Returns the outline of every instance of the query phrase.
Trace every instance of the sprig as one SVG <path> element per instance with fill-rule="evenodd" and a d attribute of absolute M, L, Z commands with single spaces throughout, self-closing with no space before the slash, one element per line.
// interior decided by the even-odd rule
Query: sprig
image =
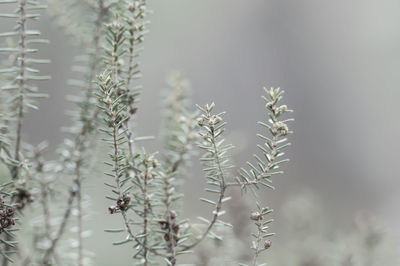
<path fill-rule="evenodd" d="M 69 96 L 69 99 L 75 103 L 76 108 L 68 113 L 72 116 L 73 126 L 63 129 L 70 135 L 64 141 L 59 150 L 60 156 L 58 160 L 57 174 L 62 174 L 72 178 L 72 183 L 68 189 L 68 195 L 67 204 L 61 216 L 61 222 L 55 230 L 55 232 L 50 240 L 51 244 L 45 251 L 43 261 L 48 261 L 53 256 L 61 239 L 65 233 L 72 210 L 76 207 L 77 213 L 77 264 L 82 265 L 84 257 L 83 238 L 83 204 L 84 200 L 83 181 L 87 175 L 88 161 L 89 156 L 88 151 L 96 142 L 95 133 L 96 124 L 98 121 L 99 111 L 96 105 L 96 98 L 93 84 L 97 72 L 101 67 L 101 63 L 102 54 L 101 47 L 104 42 L 104 24 L 108 17 L 111 7 L 115 4 L 107 4 L 102 0 L 96 2 L 89 5 L 86 3 L 78 3 L 75 1 L 62 1 L 52 0 L 50 3 L 51 11 L 57 13 L 62 13 L 57 18 L 60 25 L 65 28 L 66 34 L 71 33 L 74 37 L 78 37 L 78 42 L 73 43 L 83 48 L 84 54 L 75 59 L 75 65 L 73 68 L 75 75 L 74 79 L 69 80 L 69 86 L 79 88 L 80 92 L 77 96 Z M 79 38 L 80 35 L 75 31 L 78 28 L 86 33 L 84 38 Z M 71 23 L 68 20 L 83 12 L 85 13 Z M 89 18 L 83 22 L 83 18 Z M 83 4 L 86 8 L 81 8 Z M 75 22 L 79 23 L 79 28 Z"/>
<path fill-rule="evenodd" d="M 165 159 L 163 163 L 164 167 L 160 172 L 159 187 L 155 194 L 159 197 L 161 207 L 161 217 L 159 222 L 164 240 L 163 246 L 168 256 L 167 262 L 170 266 L 175 264 L 181 248 L 188 236 L 186 230 L 189 226 L 185 220 L 179 221 L 179 212 L 177 209 L 182 200 L 183 195 L 179 191 L 180 186 L 185 176 L 184 169 L 189 163 L 193 154 L 193 146 L 198 137 L 197 131 L 196 114 L 192 114 L 189 110 L 189 88 L 188 81 L 182 77 L 180 73 L 176 72 L 170 75 L 168 79 L 169 89 L 164 102 L 164 132 L 163 132 L 165 151 L 164 155 Z"/>
<path fill-rule="evenodd" d="M 252 248 L 254 251 L 254 256 L 252 265 L 257 266 L 257 260 L 260 253 L 270 248 L 271 246 L 271 242 L 269 239 L 270 236 L 274 235 L 274 233 L 268 233 L 269 224 L 273 222 L 272 218 L 267 220 L 264 218 L 273 211 L 269 208 L 262 208 L 257 202 L 257 211 L 251 213 L 250 219 L 253 220 L 257 228 L 257 233 L 253 233 L 252 235 L 254 239 L 252 246 Z"/>
<path fill-rule="evenodd" d="M 12 4 L 16 6 L 15 13 L 0 14 L 0 18 L 16 19 L 16 25 L 13 30 L 6 32 L 0 33 L 0 39 L 7 38 L 7 42 L 0 46 L 0 54 L 4 54 L 9 58 L 8 64 L 0 69 L 0 80 L 1 78 L 0 98 L 7 99 L 6 108 L 0 119 L 0 155 L 1 161 L 7 165 L 12 179 L 14 183 L 12 194 L 7 193 L 8 197 L 2 193 L 1 204 L 1 209 L 5 212 L 9 209 L 18 208 L 21 212 L 26 203 L 30 203 L 31 199 L 29 189 L 26 184 L 29 177 L 29 164 L 22 148 L 23 142 L 23 122 L 25 114 L 28 109 L 38 109 L 36 99 L 45 98 L 46 95 L 39 93 L 36 82 L 49 79 L 49 77 L 40 75 L 36 66 L 40 64 L 47 64 L 49 60 L 39 59 L 33 55 L 38 52 L 38 49 L 32 48 L 31 44 L 40 44 L 47 43 L 47 40 L 39 38 L 41 34 L 39 30 L 34 30 L 30 28 L 31 22 L 39 19 L 40 14 L 36 12 L 46 8 L 37 1 L 28 0 L 10 1 L 2 0 L 0 4 Z M 17 249 L 16 243 L 12 241 L 14 235 L 7 229 L 10 225 L 14 225 L 14 219 L 10 219 L 3 217 L 2 219 L 4 236 L 1 241 L 6 247 L 0 252 L 3 256 L 3 261 L 2 265 L 7 266 L 11 260 L 9 256 L 11 249 Z"/>
<path fill-rule="evenodd" d="M 268 137 L 263 134 L 257 134 L 265 142 L 264 145 L 257 145 L 263 155 L 262 159 L 255 154 L 256 166 L 248 161 L 249 171 L 242 167 L 239 172 L 240 176 L 236 178 L 236 182 L 228 185 L 233 186 L 238 185 L 243 191 L 250 187 L 255 195 L 258 195 L 254 188 L 258 189 L 262 186 L 273 189 L 275 188 L 271 185 L 271 176 L 284 173 L 278 170 L 282 164 L 289 161 L 289 159 L 281 159 L 285 156 L 284 151 L 290 144 L 287 140 L 287 136 L 292 133 L 289 129 L 287 124 L 294 119 L 282 119 L 283 115 L 292 111 L 288 109 L 286 105 L 279 105 L 283 97 L 284 91 L 272 88 L 268 89 L 264 88 L 267 97 L 263 96 L 269 119 L 267 123 L 261 122 L 257 123 L 266 129 L 270 136 Z M 273 221 L 271 220 L 264 221 L 265 216 L 273 211 L 268 208 L 261 208 L 257 201 L 257 211 L 252 213 L 250 218 L 255 221 L 257 228 L 257 233 L 252 235 L 255 239 L 251 248 L 255 251 L 252 265 L 256 266 L 259 254 L 270 247 L 271 242 L 268 238 L 262 245 L 262 241 L 273 234 L 267 232 L 267 225 Z"/>
<path fill-rule="evenodd" d="M 230 226 L 228 222 L 223 222 L 220 218 L 225 212 L 222 208 L 223 203 L 230 199 L 226 194 L 227 185 L 229 173 L 233 166 L 230 162 L 229 157 L 230 157 L 229 152 L 234 147 L 230 144 L 225 144 L 225 140 L 222 138 L 225 128 L 226 123 L 222 119 L 224 113 L 212 114 L 215 105 L 214 103 L 203 107 L 197 106 L 201 112 L 201 116 L 198 120 L 199 126 L 202 127 L 202 132 L 200 132 L 200 138 L 201 140 L 198 145 L 205 153 L 200 159 L 203 165 L 207 180 L 207 183 L 210 187 L 206 189 L 206 192 L 217 196 L 216 201 L 208 198 L 200 198 L 201 201 L 213 206 L 212 218 L 208 220 L 202 217 L 199 218 L 206 223 L 206 230 L 191 244 L 184 248 L 185 251 L 193 248 L 199 244 L 208 236 L 215 238 L 220 238 L 217 234 L 213 233 L 212 229 L 216 224 L 224 226 Z"/>
<path fill-rule="evenodd" d="M 284 155 L 284 150 L 292 144 L 287 142 L 287 136 L 292 133 L 289 129 L 287 123 L 293 121 L 293 119 L 288 119 L 280 120 L 281 116 L 292 111 L 288 109 L 286 105 L 279 105 L 279 103 L 282 99 L 283 91 L 278 88 L 276 89 L 272 88 L 268 90 L 265 88 L 268 97 L 263 96 L 264 102 L 265 100 L 269 119 L 267 123 L 261 122 L 257 122 L 272 136 L 268 137 L 262 134 L 256 135 L 264 141 L 265 141 L 264 145 L 257 145 L 263 155 L 262 159 L 258 155 L 254 155 L 256 162 L 256 166 L 248 161 L 249 171 L 242 167 L 240 170 L 240 176 L 236 178 L 237 183 L 242 189 L 246 189 L 249 186 L 259 188 L 260 185 L 273 189 L 274 188 L 271 184 L 271 177 L 278 174 L 282 174 L 284 172 L 278 170 L 281 164 L 289 161 L 289 159 L 281 159 Z M 228 184 L 232 186 L 236 184 Z"/>
<path fill-rule="evenodd" d="M 12 18 L 16 19 L 16 26 L 13 31 L 1 33 L 0 37 L 6 37 L 18 39 L 17 45 L 10 47 L 6 47 L 0 48 L 0 53 L 7 53 L 16 57 L 13 64 L 7 68 L 1 69 L 0 73 L 8 76 L 9 81 L 0 89 L 11 91 L 12 101 L 11 112 L 7 115 L 15 120 L 15 137 L 13 159 L 21 164 L 12 167 L 11 175 L 13 179 L 18 179 L 19 170 L 22 166 L 21 161 L 22 131 L 24 114 L 27 108 L 36 109 L 38 108 L 35 101 L 47 96 L 38 92 L 38 88 L 34 85 L 37 81 L 46 80 L 51 77 L 39 75 L 39 70 L 34 67 L 38 64 L 45 64 L 49 62 L 48 60 L 38 59 L 32 56 L 39 50 L 30 47 L 31 44 L 46 43 L 49 41 L 38 38 L 40 31 L 29 29 L 29 21 L 37 20 L 41 15 L 33 12 L 47 7 L 41 5 L 36 1 L 20 0 L 18 1 L 12 1 L 18 5 L 15 13 L 1 14 L 0 18 Z M 11 3 L 10 1 L 1 1 L 0 4 Z"/>
<path fill-rule="evenodd" d="M 147 191 L 148 183 L 135 183 L 139 186 L 142 186 L 144 198 L 146 199 L 146 204 L 143 205 L 144 202 L 135 206 L 130 206 L 131 200 L 129 193 L 131 187 L 128 181 L 132 180 L 131 171 L 133 169 L 133 181 L 140 179 L 140 174 L 143 175 L 142 171 L 127 164 L 127 159 L 124 147 L 127 141 L 124 133 L 123 124 L 128 118 L 127 107 L 124 103 L 122 96 L 118 96 L 118 90 L 122 83 L 114 83 L 113 72 L 109 72 L 99 76 L 99 106 L 106 116 L 104 120 L 107 128 L 101 130 L 109 137 L 104 140 L 110 145 L 112 151 L 109 155 L 111 162 L 105 164 L 112 166 L 112 171 L 105 175 L 112 177 L 114 181 L 114 185 L 108 184 L 106 185 L 112 189 L 113 196 L 107 196 L 107 198 L 113 201 L 114 206 L 109 208 L 111 213 L 119 212 L 123 219 L 125 229 L 124 230 L 128 235 L 126 239 L 116 244 L 123 244 L 135 241 L 139 248 L 144 251 L 142 256 L 147 256 L 147 251 L 159 256 L 163 256 L 155 249 L 146 244 L 148 238 L 143 238 L 143 234 L 134 234 L 132 227 L 132 223 L 128 216 L 128 210 L 143 206 L 148 210 Z M 147 228 L 146 222 L 148 213 L 143 210 L 141 215 L 143 219 L 143 228 Z M 146 162 L 143 180 L 148 180 L 148 166 Z M 147 258 L 144 262 L 147 263 Z"/>

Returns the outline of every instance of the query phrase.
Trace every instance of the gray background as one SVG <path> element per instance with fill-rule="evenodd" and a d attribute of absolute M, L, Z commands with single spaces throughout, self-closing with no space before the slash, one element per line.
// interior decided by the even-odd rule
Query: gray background
<path fill-rule="evenodd" d="M 275 216 L 278 222 L 274 229 L 279 232 L 279 210 L 283 202 L 292 195 L 304 191 L 312 191 L 339 226 L 347 227 L 353 222 L 353 213 L 364 208 L 376 214 L 397 235 L 400 218 L 398 213 L 399 183 L 398 163 L 400 126 L 398 117 L 400 50 L 400 31 L 399 0 L 358 0 L 350 1 L 302 0 L 249 0 L 245 1 L 225 0 L 170 0 L 165 1 L 148 1 L 152 10 L 150 32 L 145 41 L 145 50 L 141 58 L 144 90 L 137 120 L 139 134 L 156 135 L 160 124 L 160 92 L 165 86 L 164 77 L 172 69 L 182 70 L 190 80 L 193 88 L 193 102 L 201 105 L 215 100 L 218 110 L 225 110 L 231 139 L 241 150 L 235 157 L 237 164 L 242 165 L 255 152 L 257 121 L 266 119 L 263 103 L 260 97 L 263 87 L 282 87 L 286 92 L 286 103 L 295 110 L 292 128 L 296 133 L 290 138 L 294 144 L 288 154 L 292 162 L 285 167 L 286 174 L 275 179 L 276 191 L 266 192 L 265 199 L 276 211 Z M 38 27 L 51 42 L 42 52 L 43 56 L 52 58 L 53 64 L 41 72 L 53 76 L 52 81 L 43 83 L 42 90 L 50 94 L 50 100 L 42 101 L 40 111 L 31 113 L 26 119 L 26 140 L 36 143 L 47 138 L 56 146 L 63 138 L 59 132 L 60 127 L 70 123 L 63 111 L 73 106 L 65 100 L 65 95 L 73 93 L 65 84 L 71 76 L 72 55 L 79 53 L 55 26 L 45 16 Z M 121 251 L 110 246 L 109 236 L 101 231 L 115 221 L 103 218 L 107 203 L 102 196 L 105 190 L 100 177 L 87 182 L 95 212 L 89 225 L 94 231 L 93 237 L 87 241 L 98 255 L 96 265 L 111 265 L 111 256 Z M 197 170 L 185 186 L 185 192 L 191 195 L 184 207 L 186 216 L 196 216 L 189 204 L 197 204 L 195 199 L 202 194 L 199 185 L 204 183 L 199 166 L 194 166 Z M 149 151 L 156 150 L 159 146 L 158 141 L 146 144 Z M 2 24 L 0 28 L 4 31 L 10 25 Z"/>

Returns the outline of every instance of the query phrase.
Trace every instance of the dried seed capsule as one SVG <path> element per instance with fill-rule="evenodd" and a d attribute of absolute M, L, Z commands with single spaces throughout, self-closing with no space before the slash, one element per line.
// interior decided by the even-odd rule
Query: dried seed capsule
<path fill-rule="evenodd" d="M 2 219 L 0 223 L 2 228 L 6 228 L 9 227 L 10 223 L 11 222 L 7 219 Z"/>
<path fill-rule="evenodd" d="M 7 208 L 6 210 L 6 214 L 8 217 L 12 217 L 14 214 L 14 209 L 10 208 Z"/>
<path fill-rule="evenodd" d="M 129 205 L 130 201 L 131 201 L 131 197 L 128 195 L 124 195 L 123 199 L 125 204 L 125 205 Z"/>
<path fill-rule="evenodd" d="M 274 103 L 272 102 L 268 102 L 266 105 L 266 107 L 267 109 L 272 111 L 274 106 Z"/>
<path fill-rule="evenodd" d="M 270 240 L 266 240 L 264 243 L 264 247 L 265 249 L 269 249 L 271 247 L 272 243 Z"/>
<path fill-rule="evenodd" d="M 114 206 L 110 206 L 108 209 L 110 213 L 111 214 L 112 214 L 116 213 L 117 209 L 118 208 Z"/>

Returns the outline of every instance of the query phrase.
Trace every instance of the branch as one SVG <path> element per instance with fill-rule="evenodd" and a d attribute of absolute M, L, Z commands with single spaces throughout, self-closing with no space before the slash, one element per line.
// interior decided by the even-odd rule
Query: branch
<path fill-rule="evenodd" d="M 71 209 L 75 198 L 77 198 L 78 222 L 78 265 L 82 265 L 83 256 L 82 221 L 82 176 L 81 172 L 86 140 L 88 136 L 92 131 L 93 125 L 97 118 L 100 110 L 97 107 L 88 118 L 85 117 L 89 111 L 89 104 L 85 104 L 81 107 L 85 110 L 80 111 L 80 121 L 84 121 L 84 122 L 79 132 L 75 138 L 73 147 L 79 151 L 78 156 L 75 161 L 74 178 L 71 186 L 69 190 L 69 194 L 66 208 L 62 217 L 62 221 L 55 237 L 51 242 L 50 248 L 46 250 L 43 262 L 47 261 L 52 255 L 57 245 L 59 240 L 65 232 L 65 228 L 69 219 L 71 213 Z M 88 86 L 85 97 L 85 102 L 90 103 L 93 96 L 93 84 L 92 84 L 96 74 L 97 66 L 100 56 L 100 43 L 102 35 L 105 16 L 110 8 L 104 6 L 103 0 L 101 0 L 98 7 L 96 23 L 96 31 L 94 39 L 94 53 L 91 58 L 90 70 L 88 82 Z"/>
<path fill-rule="evenodd" d="M 17 82 L 18 84 L 18 111 L 17 122 L 16 139 L 14 157 L 15 161 L 20 161 L 20 150 L 22 134 L 22 130 L 24 106 L 25 76 L 25 56 L 26 42 L 25 44 L 26 36 L 26 9 L 25 11 L 26 0 L 19 0 L 19 15 L 20 13 L 19 22 L 20 23 L 19 30 L 19 43 L 20 47 L 19 60 L 19 73 L 18 71 L 19 78 Z M 19 166 L 18 165 L 13 168 L 12 173 L 12 178 L 15 179 L 17 178 L 19 170 Z"/>
<path fill-rule="evenodd" d="M 199 145 L 200 148 L 206 151 L 206 155 L 202 157 L 203 164 L 206 166 L 205 171 L 207 172 L 208 184 L 219 187 L 219 190 L 211 191 L 218 194 L 218 198 L 216 203 L 207 199 L 202 199 L 202 201 L 215 205 L 212 217 L 205 232 L 193 243 L 183 248 L 182 251 L 186 251 L 192 249 L 203 241 L 211 231 L 214 226 L 217 222 L 219 217 L 223 214 L 221 211 L 223 202 L 226 200 L 225 196 L 227 187 L 226 183 L 225 172 L 232 167 L 229 163 L 228 156 L 228 151 L 233 148 L 231 145 L 223 145 L 224 140 L 218 140 L 224 131 L 224 124 L 221 117 L 223 113 L 216 115 L 212 115 L 211 113 L 215 105 L 213 104 L 208 106 L 207 104 L 205 108 L 197 107 L 204 113 L 199 120 L 199 125 L 205 129 L 205 133 L 201 134 L 201 136 L 205 141 Z"/>

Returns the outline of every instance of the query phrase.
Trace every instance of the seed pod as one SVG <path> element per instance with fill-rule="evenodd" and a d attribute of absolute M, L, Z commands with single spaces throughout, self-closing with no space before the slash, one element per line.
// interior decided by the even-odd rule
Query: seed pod
<path fill-rule="evenodd" d="M 178 233 L 180 228 L 179 229 L 179 225 L 174 225 L 173 228 L 174 233 L 177 234 Z"/>
<path fill-rule="evenodd" d="M 14 214 L 14 209 L 10 208 L 7 208 L 6 210 L 6 214 L 8 217 L 12 217 Z"/>
<path fill-rule="evenodd" d="M 1 227 L 4 228 L 8 228 L 10 224 L 10 221 L 7 219 L 2 219 L 0 223 L 1 223 Z"/>
<path fill-rule="evenodd" d="M 270 240 L 266 240 L 264 243 L 264 247 L 265 249 L 269 249 L 271 247 L 272 243 Z"/>
<path fill-rule="evenodd" d="M 115 206 L 110 206 L 108 209 L 110 213 L 111 214 L 112 214 L 116 213 L 117 209 Z"/>

